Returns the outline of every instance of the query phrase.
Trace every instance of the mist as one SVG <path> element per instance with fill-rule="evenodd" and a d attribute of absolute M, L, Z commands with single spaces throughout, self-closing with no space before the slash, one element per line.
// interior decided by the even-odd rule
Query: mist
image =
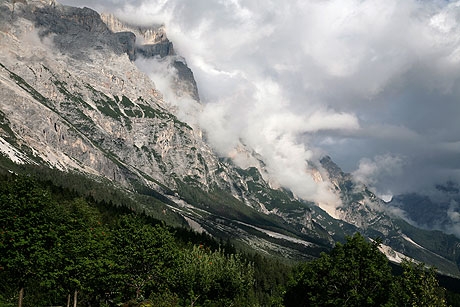
<path fill-rule="evenodd" d="M 87 6 L 113 13 L 124 21 L 141 25 L 163 24 L 178 54 L 185 58 L 197 81 L 202 102 L 197 122 L 204 131 L 210 143 L 221 156 L 229 156 L 240 143 L 250 146 L 265 159 L 269 173 L 282 185 L 290 188 L 301 197 L 311 200 L 335 203 L 322 184 L 315 182 L 307 172 L 307 161 L 317 165 L 320 155 L 328 154 L 346 171 L 352 173 L 358 181 L 366 182 L 376 193 L 389 199 L 396 194 L 422 190 L 439 182 L 460 180 L 460 120 L 459 88 L 460 72 L 460 1 L 372 0 L 288 1 L 228 0 L 219 2 L 174 0 L 107 0 L 98 2 L 65 0 L 66 4 Z M 190 112 L 191 102 L 171 101 L 186 117 Z M 157 74 L 157 83 L 167 79 L 168 74 Z"/>

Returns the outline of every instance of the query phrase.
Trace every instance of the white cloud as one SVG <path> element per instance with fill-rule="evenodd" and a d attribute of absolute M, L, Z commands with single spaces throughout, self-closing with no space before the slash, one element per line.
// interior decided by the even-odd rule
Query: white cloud
<path fill-rule="evenodd" d="M 455 235 L 460 238 L 460 207 L 458 203 L 454 200 L 452 199 L 449 207 L 447 213 L 448 219 L 449 217 L 449 222 L 445 225 L 441 225 L 443 230 L 449 233 L 451 233 Z"/>
<path fill-rule="evenodd" d="M 358 169 L 352 173 L 353 176 L 356 181 L 369 186 L 373 190 L 383 180 L 395 178 L 403 172 L 404 163 L 404 159 L 398 156 L 388 154 L 375 156 L 373 159 L 364 158 L 360 160 Z M 392 195 L 391 191 L 380 191 L 376 191 L 383 199 L 390 200 Z"/>
<path fill-rule="evenodd" d="M 158 57 L 146 59 L 141 57 L 135 60 L 136 67 L 145 72 L 154 83 L 156 87 L 163 96 L 163 100 L 175 108 L 178 118 L 192 125 L 197 126 L 198 122 L 197 116 L 201 112 L 202 106 L 192 98 L 190 94 L 177 87 L 178 73 L 173 64 L 175 60 L 182 60 L 176 57 L 159 58 Z"/>
<path fill-rule="evenodd" d="M 349 172 L 361 161 L 354 175 L 362 181 L 367 180 L 383 193 L 399 192 L 449 178 L 459 179 L 458 149 L 444 144 L 454 144 L 459 141 L 460 89 L 460 1 L 374 0 L 295 0 L 291 1 L 257 0 L 188 1 L 184 0 L 104 0 L 96 2 L 63 0 L 64 2 L 92 5 L 112 11 L 125 20 L 140 24 L 165 24 L 168 35 L 179 54 L 185 57 L 197 80 L 205 110 L 199 119 L 212 145 L 225 156 L 241 141 L 258 151 L 269 162 L 268 166 L 282 184 L 311 197 L 323 189 L 305 176 L 305 159 L 315 161 L 319 151 L 326 150 Z M 397 169 L 402 165 L 401 156 L 407 162 L 401 172 Z"/>

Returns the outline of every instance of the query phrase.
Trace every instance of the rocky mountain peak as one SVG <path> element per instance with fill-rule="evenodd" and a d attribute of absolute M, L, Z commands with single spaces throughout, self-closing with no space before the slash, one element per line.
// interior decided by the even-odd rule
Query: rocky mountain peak
<path fill-rule="evenodd" d="M 100 16 L 104 22 L 109 28 L 113 33 L 122 32 L 131 32 L 135 34 L 140 44 L 145 45 L 163 43 L 170 43 L 167 37 L 166 32 L 164 25 L 140 26 L 132 25 L 128 23 L 122 21 L 116 17 L 112 14 L 102 13 Z M 170 52 L 173 54 L 173 51 Z"/>
<path fill-rule="evenodd" d="M 116 34 L 125 51 L 133 62 L 139 58 L 146 59 L 159 58 L 170 62 L 170 66 L 176 71 L 176 75 L 173 88 L 177 96 L 182 96 L 187 95 L 196 101 L 200 101 L 197 85 L 192 71 L 187 65 L 185 59 L 177 55 L 174 49 L 173 44 L 167 37 L 164 25 L 153 25 L 149 27 L 133 25 L 120 20 L 112 14 L 101 14 L 101 18 L 109 29 Z"/>
<path fill-rule="evenodd" d="M 342 170 L 331 158 L 331 157 L 326 155 L 320 159 L 321 166 L 326 170 L 328 174 L 331 179 L 342 179 L 345 175 L 345 174 Z"/>

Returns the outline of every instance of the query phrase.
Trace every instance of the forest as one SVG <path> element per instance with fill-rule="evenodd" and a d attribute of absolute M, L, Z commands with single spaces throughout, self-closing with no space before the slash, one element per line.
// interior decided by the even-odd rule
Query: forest
<path fill-rule="evenodd" d="M 92 189 L 76 187 L 91 184 L 91 180 L 86 181 L 52 170 L 52 176 L 46 176 L 44 170 L 19 174 L 2 168 L 0 174 L 0 306 L 44 306 L 138 306 L 397 306 L 458 306 L 460 295 L 441 287 L 434 269 L 429 269 L 420 264 L 404 261 L 397 273 L 378 249 L 379 239 L 369 243 L 358 233 L 343 243 L 338 242 L 332 250 L 314 261 L 297 263 L 265 256 L 246 250 L 238 250 L 229 242 L 218 241 L 205 234 L 199 234 L 181 227 L 173 227 L 129 205 L 114 201 L 116 193 L 109 188 L 97 190 L 96 197 L 84 192 Z"/>

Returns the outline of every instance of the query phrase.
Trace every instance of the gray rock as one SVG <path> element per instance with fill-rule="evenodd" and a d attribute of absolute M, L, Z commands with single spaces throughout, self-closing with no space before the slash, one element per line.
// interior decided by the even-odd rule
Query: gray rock
<path fill-rule="evenodd" d="M 168 39 L 163 26 L 142 27 L 130 25 L 119 20 L 115 16 L 108 14 L 102 14 L 102 19 L 113 32 L 118 33 L 126 33 L 123 31 L 131 31 L 137 38 L 139 44 L 135 47 L 134 56 L 130 55 L 130 59 L 134 60 L 138 57 L 148 58 L 161 57 L 159 58 L 174 57 L 178 54 L 174 51 L 173 43 Z M 197 85 L 192 71 L 187 65 L 185 60 L 173 60 L 172 63 L 177 72 L 176 88 L 178 96 L 180 96 L 184 93 L 189 94 L 194 100 L 199 101 L 199 97 Z"/>
<path fill-rule="evenodd" d="M 128 54 L 130 60 L 133 61 L 136 59 L 136 36 L 131 32 L 117 32 L 115 34 L 119 41 L 123 47 L 123 51 Z"/>
<path fill-rule="evenodd" d="M 190 94 L 191 97 L 197 101 L 200 100 L 197 86 L 192 70 L 182 61 L 174 61 L 173 64 L 174 68 L 176 68 L 178 75 L 177 87 L 182 91 Z"/>
<path fill-rule="evenodd" d="M 30 10 L 30 15 L 27 11 L 23 14 L 25 18 L 30 17 L 30 20 L 34 22 L 36 27 L 39 31 L 41 37 L 52 35 L 55 46 L 64 54 L 68 54 L 76 58 L 84 59 L 88 59 L 87 54 L 93 50 L 107 50 L 107 52 L 113 52 L 118 55 L 129 51 L 124 44 L 120 44 L 118 36 L 112 33 L 102 20 L 97 12 L 88 8 L 77 8 L 66 6 L 59 6 L 55 7 L 47 6 L 41 7 L 32 7 Z"/>
<path fill-rule="evenodd" d="M 143 45 L 136 47 L 136 56 L 141 56 L 145 58 L 152 58 L 158 56 L 161 58 L 173 55 L 175 55 L 173 44 L 169 41 L 165 41 L 154 44 L 149 44 Z"/>

